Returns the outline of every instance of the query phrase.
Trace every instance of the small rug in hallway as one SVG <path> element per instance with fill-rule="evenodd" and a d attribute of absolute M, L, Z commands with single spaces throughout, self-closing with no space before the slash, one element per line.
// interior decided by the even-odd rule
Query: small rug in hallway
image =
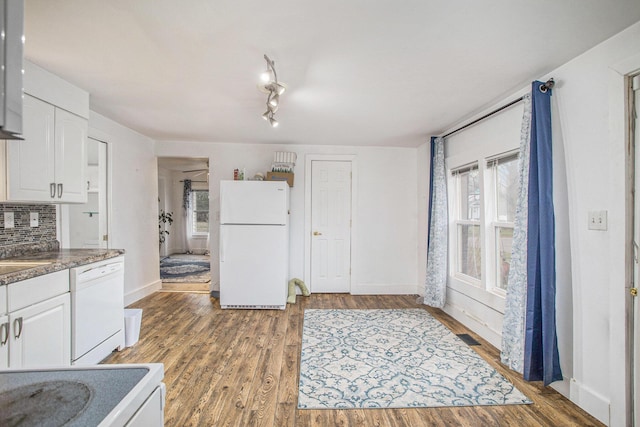
<path fill-rule="evenodd" d="M 160 274 L 162 282 L 169 283 L 205 283 L 211 280 L 209 255 L 198 255 L 174 254 L 165 258 L 160 261 Z"/>
<path fill-rule="evenodd" d="M 300 409 L 393 408 L 525 404 L 532 402 L 468 346 L 424 309 L 383 310 L 307 309 L 304 314 L 298 405 Z"/>

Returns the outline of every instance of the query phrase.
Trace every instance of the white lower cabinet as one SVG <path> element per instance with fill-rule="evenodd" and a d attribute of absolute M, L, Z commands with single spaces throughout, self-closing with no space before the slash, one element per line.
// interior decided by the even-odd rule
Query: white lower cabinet
<path fill-rule="evenodd" d="M 156 388 L 134 415 L 127 423 L 124 427 L 150 427 L 155 426 L 160 427 L 164 425 L 164 383 L 161 386 Z"/>
<path fill-rule="evenodd" d="M 6 313 L 0 317 L 0 368 L 23 368 L 61 366 L 71 366 L 71 319 L 69 283 L 69 270 L 60 271 L 9 284 L 7 290 L 5 309 L 0 308 L 0 313 Z"/>
<path fill-rule="evenodd" d="M 9 367 L 9 320 L 8 316 L 4 315 L 0 317 L 0 369 L 5 369 Z"/>
<path fill-rule="evenodd" d="M 25 368 L 49 366 L 70 366 L 70 351 L 71 347 L 70 336 L 70 294 L 66 293 L 43 302 L 35 304 L 9 314 L 10 333 L 9 358 L 10 368 Z"/>

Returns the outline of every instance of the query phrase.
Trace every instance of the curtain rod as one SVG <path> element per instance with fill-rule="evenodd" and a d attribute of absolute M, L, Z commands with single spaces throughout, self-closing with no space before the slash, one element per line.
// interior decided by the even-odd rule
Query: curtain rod
<path fill-rule="evenodd" d="M 198 183 L 205 183 L 209 181 L 201 180 L 190 180 L 191 182 Z M 184 182 L 184 180 L 180 180 L 179 182 Z"/>
<path fill-rule="evenodd" d="M 522 101 L 525 98 L 521 96 L 498 108 L 488 113 L 477 119 L 458 128 L 442 136 L 442 138 L 445 138 L 469 127 L 498 113 Z M 554 79 L 550 77 L 550 79 L 541 86 L 540 85 L 540 90 L 544 93 L 549 89 L 553 88 L 555 84 Z"/>

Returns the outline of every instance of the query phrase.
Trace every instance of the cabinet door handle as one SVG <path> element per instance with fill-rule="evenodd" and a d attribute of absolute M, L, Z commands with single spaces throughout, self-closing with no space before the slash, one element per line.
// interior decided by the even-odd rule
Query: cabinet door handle
<path fill-rule="evenodd" d="M 50 194 L 51 198 L 55 198 L 56 190 L 56 184 L 54 183 L 50 183 Z"/>
<path fill-rule="evenodd" d="M 20 317 L 14 320 L 14 338 L 16 339 L 20 338 L 22 331 L 23 323 L 23 319 L 24 318 Z"/>
<path fill-rule="evenodd" d="M 61 183 L 57 184 L 58 192 L 58 198 L 61 198 L 63 193 L 63 185 L 64 184 Z"/>
<path fill-rule="evenodd" d="M 0 345 L 6 345 L 7 342 L 9 337 L 9 322 L 5 322 L 4 324 L 0 325 Z"/>

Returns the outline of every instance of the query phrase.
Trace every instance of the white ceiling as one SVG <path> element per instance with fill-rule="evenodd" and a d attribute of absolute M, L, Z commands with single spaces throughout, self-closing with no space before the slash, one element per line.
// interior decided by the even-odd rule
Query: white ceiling
<path fill-rule="evenodd" d="M 366 0 L 274 0 L 270 1 L 212 0 L 25 0 L 26 57 L 90 92 L 92 110 L 157 140 L 395 146 L 415 147 L 459 121 L 522 87 L 640 19 L 640 0 Z M 266 68 L 263 53 L 274 59 L 279 79 L 289 85 L 276 116 L 281 126 L 272 129 L 261 117 L 267 97 L 257 89 L 258 75 Z"/>

